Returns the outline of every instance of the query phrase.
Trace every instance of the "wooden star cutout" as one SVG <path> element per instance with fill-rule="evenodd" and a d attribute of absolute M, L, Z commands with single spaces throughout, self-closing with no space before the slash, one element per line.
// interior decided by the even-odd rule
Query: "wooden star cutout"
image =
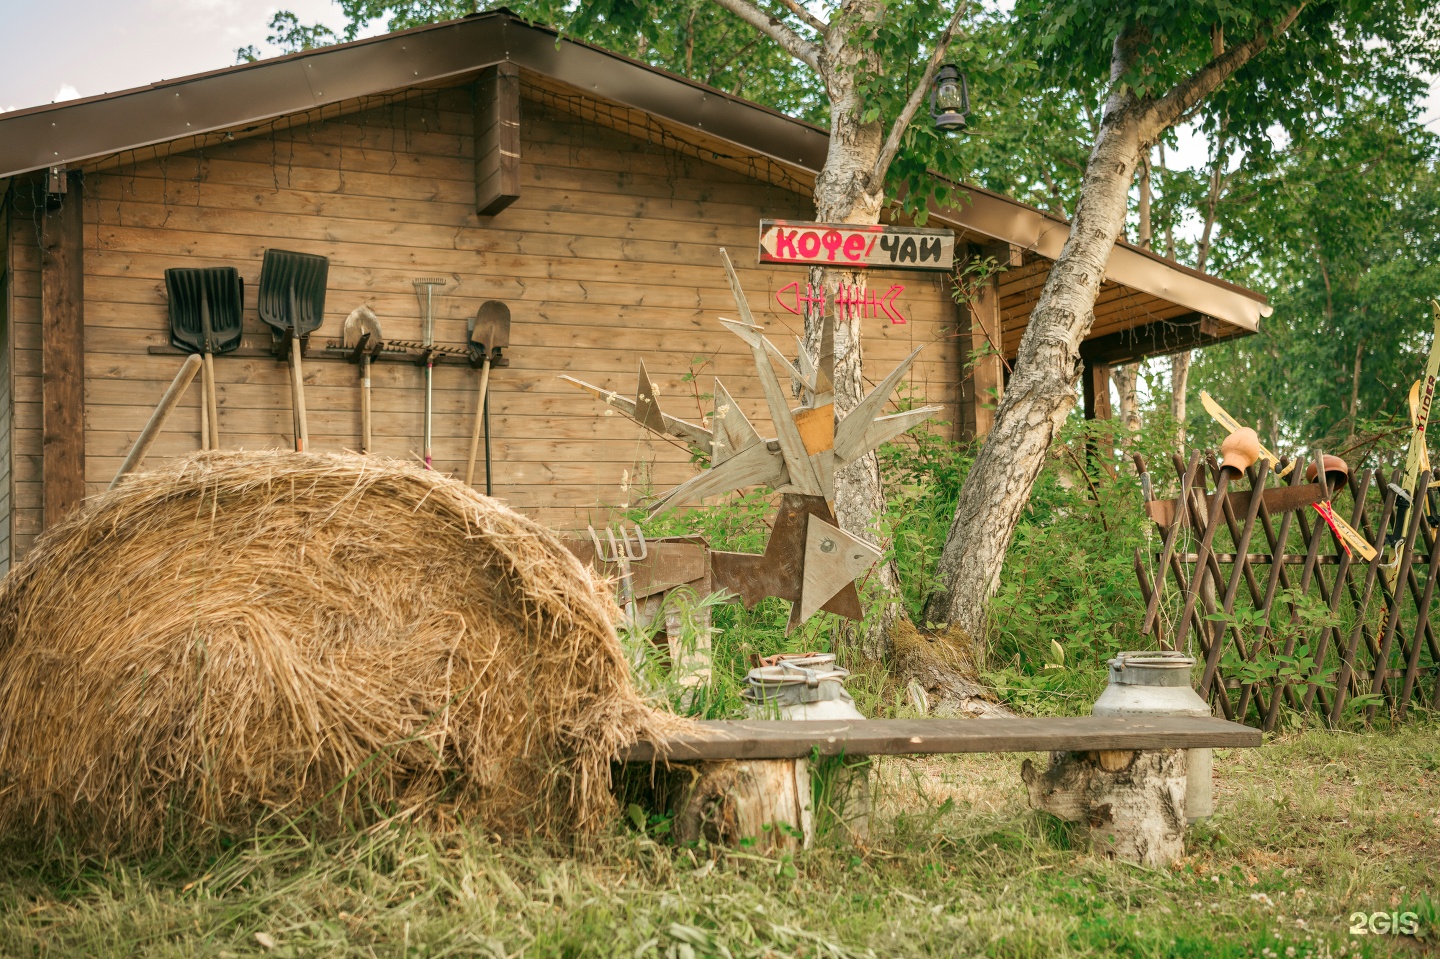
<path fill-rule="evenodd" d="M 856 565 L 855 552 L 848 544 L 860 542 L 839 529 L 832 511 L 822 495 L 784 494 L 763 555 L 715 551 L 711 555 L 713 584 L 735 594 L 748 609 L 769 595 L 793 602 L 788 632 L 818 609 L 853 619 L 860 619 L 863 614 L 853 575 L 838 576 Z M 832 553 L 818 547 L 813 554 L 806 550 L 812 524 L 819 521 L 820 539 L 829 538 L 838 546 Z M 864 543 L 875 557 L 858 571 L 863 572 L 881 554 Z M 802 606 L 810 609 L 802 615 Z"/>

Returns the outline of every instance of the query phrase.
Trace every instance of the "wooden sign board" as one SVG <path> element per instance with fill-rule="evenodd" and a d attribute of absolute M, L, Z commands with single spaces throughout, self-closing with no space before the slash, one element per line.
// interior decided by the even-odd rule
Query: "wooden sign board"
<path fill-rule="evenodd" d="M 955 240 L 953 231 L 945 229 L 925 229 L 879 225 L 849 225 L 777 220 L 760 220 L 759 261 L 767 263 L 832 266 L 853 269 L 867 268 L 926 271 L 948 271 L 953 269 Z"/>

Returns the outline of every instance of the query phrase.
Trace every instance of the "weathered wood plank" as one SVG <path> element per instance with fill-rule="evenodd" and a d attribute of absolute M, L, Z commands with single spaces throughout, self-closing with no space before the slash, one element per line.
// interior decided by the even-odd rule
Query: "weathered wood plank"
<path fill-rule="evenodd" d="M 305 215 L 370 218 L 397 216 L 443 222 L 471 222 L 477 218 L 467 167 L 456 166 L 437 173 L 465 174 L 465 179 L 445 179 L 425 170 L 404 170 L 370 178 L 371 193 L 362 193 L 350 168 L 345 171 L 304 168 L 301 179 L 276 192 L 270 163 L 232 163 L 237 176 L 218 180 L 212 170 L 204 179 L 180 179 L 146 167 L 102 175 L 95 196 L 105 205 L 91 215 L 97 219 L 119 215 L 129 203 L 154 203 L 215 209 L 261 209 Z M 788 216 L 802 216 L 808 198 L 767 187 L 702 180 L 684 180 L 627 170 L 595 170 L 535 163 L 529 155 L 520 164 L 521 196 L 534 201 L 520 205 L 538 217 L 540 204 L 554 205 L 557 194 L 576 194 L 574 206 L 548 211 L 561 215 L 581 209 L 588 215 L 600 212 L 590 200 L 619 207 L 669 202 L 704 203 L 724 209 L 789 210 Z M 714 221 L 715 226 L 731 226 L 727 218 Z M 747 223 L 751 240 L 756 226 Z"/>
<path fill-rule="evenodd" d="M 949 719 L 787 722 L 783 721 L 704 721 L 695 723 L 694 731 L 674 734 L 659 742 L 641 741 L 621 752 L 620 760 L 630 762 L 711 760 L 716 759 L 791 759 L 809 757 L 814 749 L 820 756 L 905 755 L 988 752 L 1021 752 L 1259 747 L 1263 738 L 1259 730 L 1216 718 L 1166 717 L 1135 719 L 1090 716 L 975 720 Z"/>
<path fill-rule="evenodd" d="M 41 295 L 42 356 L 43 512 L 45 525 L 53 526 L 81 501 L 85 496 L 84 379 L 85 363 L 84 344 L 85 291 L 84 286 L 83 185 L 78 175 L 70 174 L 68 191 L 60 203 L 41 212 L 41 241 L 43 248 Z"/>
<path fill-rule="evenodd" d="M 965 352 L 964 361 L 969 373 L 968 401 L 972 410 L 965 415 L 972 438 L 980 438 L 988 434 L 993 426 L 995 411 L 1003 395 L 1004 385 L 1002 315 L 998 291 L 999 274 L 993 273 L 979 281 L 971 292 L 970 298 L 958 304 L 959 320 Z M 967 262 L 973 262 L 982 257 L 982 252 L 973 248 L 968 251 Z"/>
<path fill-rule="evenodd" d="M 1102 363 L 1087 363 L 1085 366 L 1083 392 L 1084 415 L 1086 420 L 1108 420 L 1112 418 L 1110 390 L 1110 367 Z"/>

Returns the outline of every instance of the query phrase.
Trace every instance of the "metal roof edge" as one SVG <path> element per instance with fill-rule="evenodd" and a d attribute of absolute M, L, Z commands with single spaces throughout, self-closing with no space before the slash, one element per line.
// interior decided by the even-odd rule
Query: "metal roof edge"
<path fill-rule="evenodd" d="M 475 29 L 496 16 L 491 14 L 228 68 L 97 97 L 0 114 L 0 177 L 29 172 L 60 164 L 73 164 L 190 136 L 258 124 L 351 99 L 380 94 L 475 71 L 505 58 L 505 38 L 511 18 L 499 17 L 503 29 Z M 376 56 L 373 48 L 384 45 L 386 56 Z"/>

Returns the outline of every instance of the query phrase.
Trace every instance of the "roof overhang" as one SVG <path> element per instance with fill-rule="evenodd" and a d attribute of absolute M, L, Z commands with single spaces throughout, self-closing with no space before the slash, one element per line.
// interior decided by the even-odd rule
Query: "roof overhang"
<path fill-rule="evenodd" d="M 1255 332 L 1261 319 L 1274 311 L 1262 295 L 1184 266 L 1121 240 L 1117 242 L 1107 265 L 1106 278 L 1120 284 L 1179 304 Z M 1053 261 L 1057 259 L 1069 234 L 1070 223 L 1033 207 L 972 185 L 957 184 L 967 195 L 967 204 L 934 208 L 934 216 L 941 221 L 1010 244 Z"/>
<path fill-rule="evenodd" d="M 527 24 L 502 10 L 99 96 L 0 114 L 0 178 L 61 165 L 74 165 L 183 138 L 251 126 L 361 98 L 457 81 L 505 60 L 595 96 L 722 139 L 743 150 L 814 174 L 822 168 L 829 148 L 827 131 L 751 102 L 597 47 L 560 38 L 554 31 Z M 1264 297 L 1120 241 L 1107 266 L 1107 279 L 1252 332 L 1271 311 Z M 1058 258 L 1070 224 L 1018 201 L 965 184 L 968 203 L 935 209 L 936 218 L 965 232 L 1015 246 L 1050 260 Z"/>

